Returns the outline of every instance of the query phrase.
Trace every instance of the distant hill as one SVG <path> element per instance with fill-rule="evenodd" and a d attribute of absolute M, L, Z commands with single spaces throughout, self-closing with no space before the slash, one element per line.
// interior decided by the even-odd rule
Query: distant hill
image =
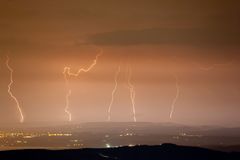
<path fill-rule="evenodd" d="M 172 123 L 133 122 L 90 122 L 86 123 L 69 123 L 63 124 L 63 123 L 52 125 L 54 124 L 48 124 L 40 123 L 37 125 L 34 123 L 30 124 L 20 124 L 14 128 L 10 127 L 0 127 L 0 132 L 5 133 L 22 133 L 27 134 L 22 136 L 9 136 L 7 141 L 0 141 L 1 150 L 12 149 L 38 148 L 55 149 L 63 148 L 66 149 L 71 149 L 79 146 L 91 148 L 102 148 L 109 144 L 112 146 L 144 145 L 159 145 L 163 143 L 170 143 L 187 146 L 195 146 L 212 149 L 215 149 L 223 151 L 240 151 L 240 127 L 233 128 L 229 127 L 209 126 L 189 126 L 180 124 Z M 72 135 L 68 137 L 64 136 L 49 137 L 48 133 L 66 133 Z M 41 136 L 33 137 L 28 139 L 24 138 L 29 134 L 34 134 L 36 133 Z"/>
<path fill-rule="evenodd" d="M 230 128 L 226 127 L 214 126 L 193 126 L 174 123 L 163 123 L 143 122 L 88 122 L 84 123 L 80 123 L 54 124 L 37 123 L 30 124 L 24 123 L 26 124 L 19 124 L 14 127 L 9 128 L 10 125 L 3 127 L 5 125 L 1 125 L 1 130 L 11 130 L 34 131 L 53 131 L 64 130 L 74 132 L 89 132 L 100 133 L 108 131 L 114 132 L 112 131 L 118 132 L 124 129 L 128 128 L 137 132 L 145 134 L 151 133 L 158 134 L 168 134 L 175 135 L 181 132 L 186 132 L 189 134 L 200 134 L 206 136 L 231 136 L 238 137 L 240 134 L 240 127 Z"/>
<path fill-rule="evenodd" d="M 0 154 L 0 159 L 3 160 L 23 160 L 21 159 L 28 160 L 161 160 L 159 159 L 166 160 L 240 160 L 240 153 L 234 152 L 224 152 L 211 150 L 202 148 L 194 147 L 179 146 L 171 144 L 164 144 L 159 146 L 146 146 L 124 147 L 115 148 L 93 149 L 86 149 L 64 150 L 23 150 L 1 151 Z"/>

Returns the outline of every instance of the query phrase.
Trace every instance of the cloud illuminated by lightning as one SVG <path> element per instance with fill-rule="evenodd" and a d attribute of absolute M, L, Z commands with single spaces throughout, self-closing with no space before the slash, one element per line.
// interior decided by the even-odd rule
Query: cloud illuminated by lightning
<path fill-rule="evenodd" d="M 121 69 L 119 65 L 118 68 L 115 74 L 115 79 L 114 77 L 115 84 L 114 88 L 113 88 L 111 96 L 111 100 L 108 108 L 108 121 L 111 121 L 111 110 L 114 100 L 114 96 L 118 86 L 118 80 L 117 82 L 119 74 Z"/>
<path fill-rule="evenodd" d="M 130 96 L 132 105 L 133 119 L 135 123 L 137 121 L 136 116 L 135 100 L 135 95 L 136 95 L 134 86 L 131 82 L 132 74 L 132 70 L 129 66 L 128 71 L 128 87 L 130 92 Z"/>
<path fill-rule="evenodd" d="M 71 68 L 69 67 L 64 67 L 63 75 L 64 75 L 65 82 L 67 91 L 66 92 L 66 105 L 64 110 L 65 112 L 68 116 L 68 121 L 72 121 L 72 115 L 70 111 L 69 110 L 69 102 L 70 104 L 69 99 L 70 97 L 72 92 L 69 86 L 69 82 L 68 77 L 75 76 L 73 77 L 77 77 L 81 74 L 80 73 L 84 72 L 85 73 L 90 71 L 97 63 L 97 61 L 99 57 L 102 53 L 102 50 L 100 50 L 100 53 L 96 55 L 95 59 L 94 59 L 92 64 L 89 67 L 85 68 L 81 68 L 75 73 L 71 72 Z"/>
<path fill-rule="evenodd" d="M 178 99 L 180 93 L 180 89 L 178 77 L 176 75 L 174 76 L 175 78 L 175 84 L 176 90 L 176 94 L 172 102 L 171 107 L 170 115 L 170 119 L 172 119 L 175 108 L 175 105 Z"/>
<path fill-rule="evenodd" d="M 8 56 L 7 55 L 6 65 L 10 73 L 10 83 L 8 85 L 8 92 L 10 96 L 15 102 L 20 115 L 20 122 L 22 123 L 24 122 L 24 118 L 23 113 L 18 100 L 13 94 L 11 90 L 12 84 L 14 83 L 13 80 L 13 72 L 14 72 L 12 68 L 10 67 L 9 62 L 10 60 Z"/>

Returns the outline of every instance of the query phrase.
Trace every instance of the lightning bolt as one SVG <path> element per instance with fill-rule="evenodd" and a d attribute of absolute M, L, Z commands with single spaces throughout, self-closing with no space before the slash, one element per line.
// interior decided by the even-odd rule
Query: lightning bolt
<path fill-rule="evenodd" d="M 72 116 L 70 111 L 69 110 L 69 99 L 71 95 L 71 89 L 69 89 L 69 83 L 67 75 L 68 75 L 67 70 L 68 72 L 68 67 L 65 67 L 63 73 L 65 81 L 66 89 L 66 95 L 65 99 L 66 101 L 66 105 L 64 110 L 68 117 L 68 121 L 71 121 L 72 120 Z"/>
<path fill-rule="evenodd" d="M 178 99 L 180 92 L 180 88 L 178 78 L 177 76 L 173 76 L 175 77 L 175 84 L 176 90 L 176 94 L 172 102 L 171 106 L 170 119 L 172 119 L 173 114 L 175 107 L 175 105 Z"/>
<path fill-rule="evenodd" d="M 118 80 L 117 82 L 119 74 L 121 69 L 119 65 L 118 68 L 115 74 L 115 79 L 114 77 L 115 84 L 114 88 L 113 88 L 111 96 L 111 100 L 108 108 L 108 121 L 111 121 L 111 110 L 114 100 L 114 96 L 118 86 Z"/>
<path fill-rule="evenodd" d="M 128 71 L 128 86 L 130 93 L 130 97 L 132 105 L 133 119 L 135 123 L 137 121 L 136 116 L 135 101 L 135 95 L 136 95 L 134 86 L 131 82 L 132 74 L 132 70 L 129 66 Z"/>
<path fill-rule="evenodd" d="M 11 90 L 12 84 L 14 83 L 13 80 L 13 74 L 14 70 L 10 67 L 9 62 L 10 60 L 8 56 L 7 55 L 6 65 L 10 73 L 10 83 L 8 85 L 8 92 L 10 96 L 15 102 L 20 115 L 20 122 L 22 123 L 24 122 L 24 118 L 21 107 L 20 106 L 18 99 L 14 96 Z"/>
<path fill-rule="evenodd" d="M 67 73 L 67 75 L 72 76 L 78 77 L 80 73 L 85 72 L 85 73 L 90 71 L 97 63 L 98 57 L 103 53 L 99 53 L 96 57 L 93 62 L 89 67 L 85 68 L 81 68 L 75 73 L 71 72 L 71 68 L 69 67 L 64 67 L 64 73 Z"/>
<path fill-rule="evenodd" d="M 69 82 L 68 77 L 75 76 L 73 77 L 77 77 L 83 72 L 85 73 L 90 71 L 97 63 L 99 57 L 102 53 L 102 49 L 99 54 L 96 55 L 95 59 L 94 59 L 92 64 L 86 68 L 80 68 L 76 73 L 72 72 L 71 73 L 71 68 L 69 67 L 64 67 L 64 69 L 63 73 L 65 81 L 66 89 L 67 90 L 66 93 L 66 105 L 64 110 L 68 117 L 68 121 L 71 122 L 72 120 L 72 115 L 69 109 L 69 101 L 70 103 L 69 99 L 71 95 L 72 92 L 69 86 Z"/>

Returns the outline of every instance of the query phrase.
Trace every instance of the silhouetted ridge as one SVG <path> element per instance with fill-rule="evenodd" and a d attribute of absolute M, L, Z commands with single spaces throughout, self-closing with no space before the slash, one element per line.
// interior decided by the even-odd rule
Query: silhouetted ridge
<path fill-rule="evenodd" d="M 172 144 L 164 144 L 159 146 L 145 146 L 125 147 L 97 149 L 86 149 L 64 150 L 24 150 L 2 151 L 0 153 L 0 159 L 21 160 L 19 159 L 30 160 L 88 160 L 157 160 L 161 159 L 166 160 L 164 159 L 171 160 L 240 160 L 240 153 L 231 153 L 211 150 L 197 147 L 179 146 Z"/>

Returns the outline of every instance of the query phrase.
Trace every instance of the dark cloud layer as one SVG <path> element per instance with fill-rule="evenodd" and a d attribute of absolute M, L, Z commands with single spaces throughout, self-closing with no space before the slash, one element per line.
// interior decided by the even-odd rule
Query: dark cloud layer
<path fill-rule="evenodd" d="M 109 32 L 101 33 L 92 35 L 88 37 L 87 42 L 99 45 L 143 45 L 145 44 L 150 45 L 173 44 L 196 45 L 212 46 L 231 45 L 240 45 L 240 30 L 234 27 L 233 29 L 229 28 L 224 28 L 218 27 L 220 28 L 214 27 L 216 28 L 156 28 L 152 29 L 134 30 L 128 30 Z"/>
<path fill-rule="evenodd" d="M 239 45 L 240 38 L 240 2 L 237 0 L 181 0 L 132 0 L 126 1 L 104 0 L 50 0 L 34 0 L 36 1 L 26 0 L 21 1 L 13 0 L 2 0 L 0 7 L 0 49 L 25 48 L 38 48 L 58 47 L 78 39 L 82 40 L 84 36 L 91 35 L 85 40 L 89 43 L 108 45 L 125 45 L 148 44 L 179 44 L 200 45 L 204 44 L 213 45 Z"/>

